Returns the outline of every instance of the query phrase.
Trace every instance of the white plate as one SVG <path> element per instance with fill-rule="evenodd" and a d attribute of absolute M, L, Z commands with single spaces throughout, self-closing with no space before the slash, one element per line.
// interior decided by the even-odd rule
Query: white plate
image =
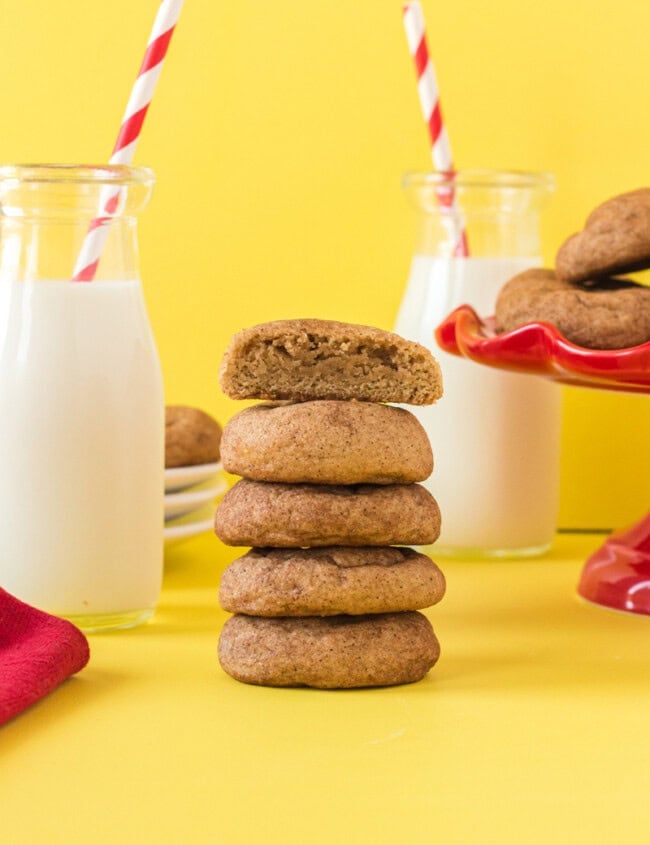
<path fill-rule="evenodd" d="M 224 479 L 220 479 L 217 484 L 208 486 L 204 488 L 188 490 L 166 494 L 164 498 L 165 508 L 165 522 L 191 513 L 196 510 L 213 501 L 219 496 L 224 493 L 227 487 L 227 483 Z"/>
<path fill-rule="evenodd" d="M 165 470 L 165 491 L 166 493 L 185 489 L 199 483 L 203 482 L 216 475 L 222 470 L 222 465 L 220 461 L 215 463 L 205 464 L 190 466 L 169 468 Z"/>
<path fill-rule="evenodd" d="M 199 522 L 182 525 L 167 527 L 164 530 L 164 542 L 166 547 L 173 544 L 192 537 L 211 531 L 213 527 L 214 520 L 210 519 Z"/>
<path fill-rule="evenodd" d="M 214 519 L 215 507 L 211 505 L 203 508 L 191 516 L 187 516 L 179 520 L 179 522 L 171 525 L 164 526 L 164 539 L 165 547 L 170 545 L 208 532 L 212 532 L 214 528 Z"/>

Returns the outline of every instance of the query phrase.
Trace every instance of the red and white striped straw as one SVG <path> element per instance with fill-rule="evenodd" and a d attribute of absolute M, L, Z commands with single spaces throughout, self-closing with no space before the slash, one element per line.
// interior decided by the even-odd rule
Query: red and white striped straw
<path fill-rule="evenodd" d="M 151 31 L 142 63 L 132 90 L 109 163 L 113 165 L 129 165 L 132 161 L 147 111 L 151 102 L 173 32 L 181 12 L 184 0 L 162 0 Z M 92 281 L 95 276 L 111 220 L 118 209 L 122 190 L 108 186 L 102 193 L 100 203 L 100 214 L 91 222 L 74 269 L 73 281 Z"/>
<path fill-rule="evenodd" d="M 403 6 L 403 20 L 409 51 L 414 61 L 418 84 L 418 94 L 423 116 L 429 132 L 431 143 L 431 153 L 434 170 L 453 175 L 454 169 L 450 143 L 443 119 L 437 82 L 434 68 L 428 50 L 424 16 L 419 2 L 409 2 Z M 437 191 L 438 202 L 457 212 L 454 216 L 458 224 L 454 236 L 454 256 L 468 256 L 467 236 L 460 218 L 460 214 L 455 200 L 453 187 Z"/>

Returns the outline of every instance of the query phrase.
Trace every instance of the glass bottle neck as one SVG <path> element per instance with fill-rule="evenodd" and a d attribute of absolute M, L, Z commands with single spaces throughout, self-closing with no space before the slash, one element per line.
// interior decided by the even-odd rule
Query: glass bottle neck
<path fill-rule="evenodd" d="M 0 281 L 70 280 L 92 221 L 84 215 L 79 217 L 36 217 L 0 216 Z M 115 217 L 106 224 L 107 230 L 94 281 L 123 281 L 139 279 L 139 265 L 137 235 L 137 220 L 133 217 Z"/>
<path fill-rule="evenodd" d="M 67 280 L 76 276 L 97 281 L 130 281 L 138 278 L 137 217 L 149 199 L 154 181 L 153 172 L 148 169 L 113 165 L 36 164 L 32 165 L 0 165 L 0 278 L 12 281 Z M 89 269 L 85 276 L 79 271 Z"/>
<path fill-rule="evenodd" d="M 446 257 L 452 257 L 459 239 L 460 231 L 465 230 L 468 256 L 476 257 L 533 257 L 541 255 L 540 217 L 538 213 L 531 212 L 514 215 L 504 214 L 464 215 L 460 209 L 456 217 L 446 214 L 420 213 L 418 221 L 415 250 L 419 254 Z"/>
<path fill-rule="evenodd" d="M 541 211 L 553 188 L 554 180 L 550 174 L 481 170 L 468 170 L 452 173 L 406 173 L 403 184 L 407 197 L 419 214 L 418 240 L 415 251 L 425 255 L 444 257 L 460 256 L 483 257 L 528 257 L 539 256 L 541 251 L 540 220 Z"/>

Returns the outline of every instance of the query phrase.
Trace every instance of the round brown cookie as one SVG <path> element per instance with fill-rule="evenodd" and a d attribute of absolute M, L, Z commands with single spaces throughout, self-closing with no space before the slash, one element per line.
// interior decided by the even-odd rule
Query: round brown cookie
<path fill-rule="evenodd" d="M 217 462 L 220 458 L 220 444 L 222 433 L 221 427 L 212 417 L 202 410 L 185 406 L 166 406 L 165 411 L 165 467 L 168 468 Z"/>
<path fill-rule="evenodd" d="M 587 219 L 583 231 L 568 238 L 561 246 L 556 257 L 556 271 L 559 278 L 575 282 L 636 271 L 650 267 L 650 188 L 642 188 L 613 197 L 593 210 Z"/>
<path fill-rule="evenodd" d="M 378 486 L 368 485 L 345 486 L 300 484 L 296 485 L 240 480 L 227 492 L 217 510 L 215 520 L 215 532 L 225 544 L 238 546 L 294 548 L 317 546 L 360 546 L 423 545 L 432 543 L 437 539 L 440 529 L 440 512 L 436 501 L 426 489 L 419 484 Z"/>
<path fill-rule="evenodd" d="M 326 547 L 306 549 L 254 549 L 232 563 L 221 576 L 219 597 L 222 608 L 230 612 L 269 617 L 284 616 L 327 616 L 341 614 L 371 614 L 422 609 L 437 603 L 445 593 L 445 580 L 441 571 L 431 559 L 409 548 L 389 547 Z"/>
<path fill-rule="evenodd" d="M 423 678 L 439 657 L 440 647 L 428 619 L 420 613 L 413 612 L 364 616 L 338 616 L 323 618 L 267 618 L 238 615 L 231 617 L 225 624 L 219 640 L 218 653 L 222 668 L 235 679 L 251 684 L 286 687 L 305 686 L 326 689 L 383 686 L 416 682 Z"/>
<path fill-rule="evenodd" d="M 419 344 L 378 328 L 317 319 L 301 319 L 270 322 L 245 329 L 234 336 L 224 355 L 219 376 L 223 391 L 232 398 L 304 401 L 319 399 L 352 399 L 375 402 L 389 402 L 424 405 L 434 402 L 442 395 L 442 378 L 439 366 L 430 351 Z"/>
<path fill-rule="evenodd" d="M 528 322 L 544 321 L 552 324 L 569 340 L 582 347 L 597 349 L 616 349 L 634 346 L 650 340 L 650 289 L 625 279 L 611 279 L 590 283 L 574 284 L 559 280 L 551 269 L 531 269 L 518 274 L 505 284 L 498 296 L 495 309 L 496 332 L 508 332 Z"/>
<path fill-rule="evenodd" d="M 225 426 L 221 445 L 222 459 L 226 470 L 253 480 L 292 483 L 352 484 L 365 483 L 379 484 L 408 483 L 427 479 L 433 468 L 433 458 L 428 438 L 421 424 L 414 415 L 403 409 L 386 405 L 354 401 L 321 400 L 287 405 L 258 405 L 244 410 L 232 418 Z"/>

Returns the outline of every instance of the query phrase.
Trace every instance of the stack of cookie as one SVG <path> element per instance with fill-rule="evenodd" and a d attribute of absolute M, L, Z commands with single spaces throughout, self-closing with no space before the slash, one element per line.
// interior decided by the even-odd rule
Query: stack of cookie
<path fill-rule="evenodd" d="M 498 296 L 495 308 L 496 328 L 499 333 L 511 331 L 527 323 L 542 321 L 555 326 L 565 338 L 582 347 L 596 349 L 622 349 L 650 341 L 650 288 L 618 275 L 650 268 L 650 188 L 643 188 L 610 198 L 591 212 L 582 231 L 567 238 L 558 250 L 555 269 L 531 269 L 518 274 L 506 283 Z"/>
<path fill-rule="evenodd" d="M 427 617 L 417 611 L 438 602 L 446 589 L 443 575 L 431 559 L 405 546 L 432 544 L 440 532 L 440 513 L 433 496 L 420 484 L 432 471 L 433 459 L 426 433 L 411 412 L 383 403 L 429 404 L 442 393 L 439 367 L 426 348 L 379 329 L 320 320 L 295 320 L 264 324 L 237 334 L 225 354 L 220 375 L 222 388 L 231 398 L 272 400 L 275 404 L 259 404 L 240 412 L 225 427 L 221 446 L 224 468 L 243 477 L 226 495 L 216 513 L 215 532 L 225 544 L 254 547 L 223 573 L 220 590 L 221 607 L 235 615 L 226 622 L 219 641 L 219 659 L 224 670 L 240 681 L 263 685 L 339 688 L 409 683 L 421 679 L 439 658 L 439 645 Z"/>

